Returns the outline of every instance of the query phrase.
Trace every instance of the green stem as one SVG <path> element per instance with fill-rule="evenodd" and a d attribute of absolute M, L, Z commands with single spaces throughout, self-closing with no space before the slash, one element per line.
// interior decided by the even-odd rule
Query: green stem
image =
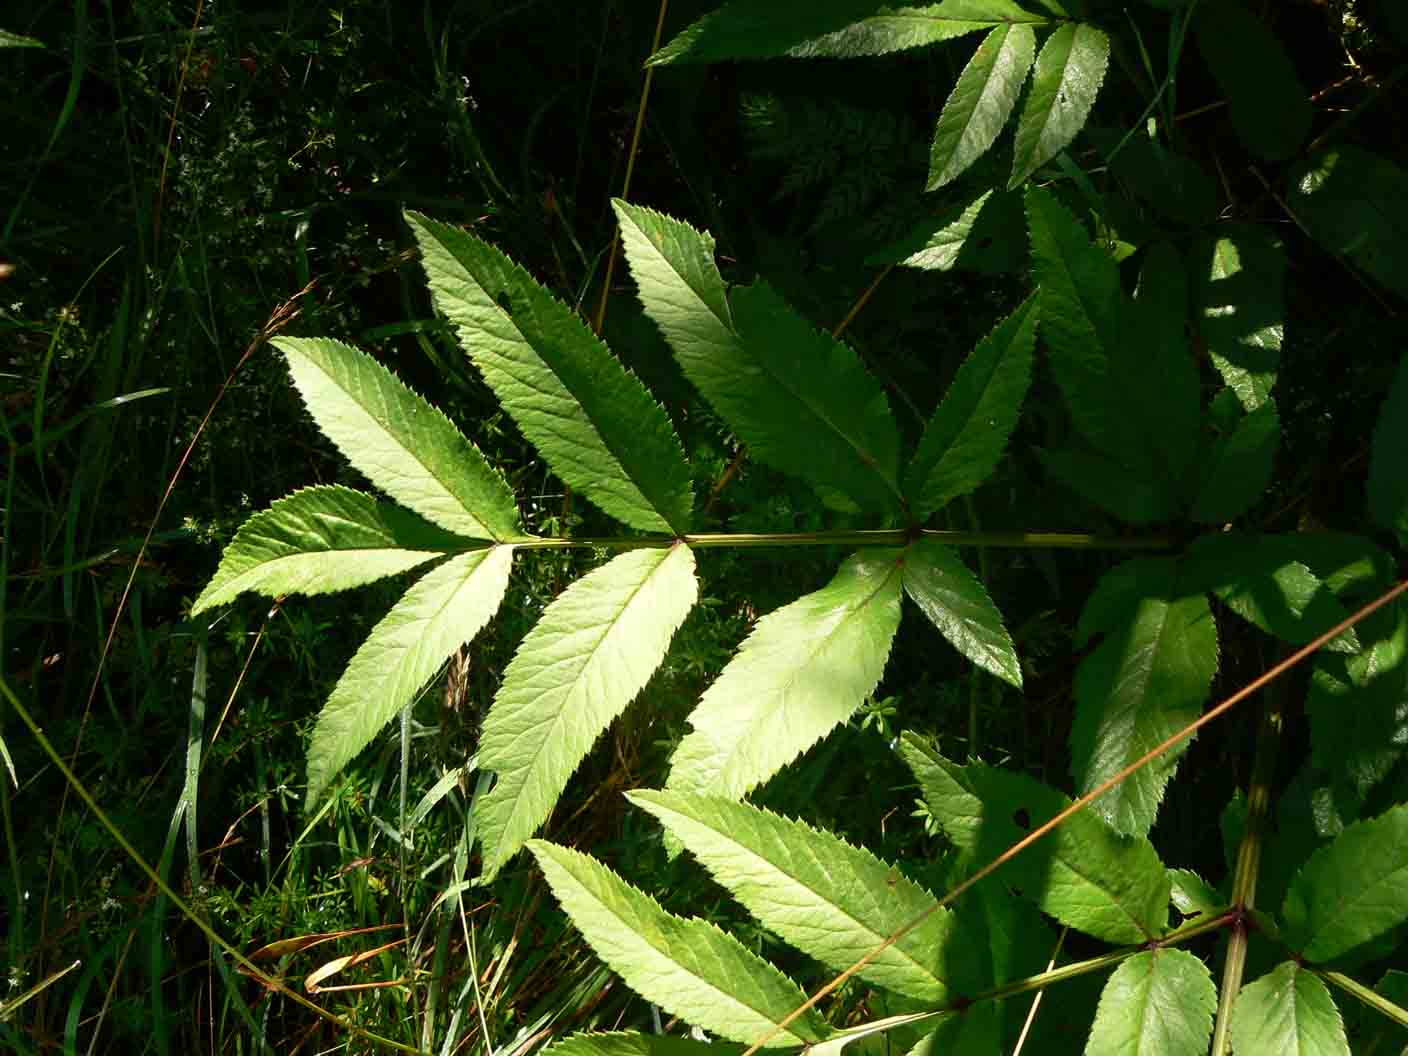
<path fill-rule="evenodd" d="M 1248 794 L 1248 813 L 1245 830 L 1239 847 L 1232 888 L 1232 907 L 1236 915 L 1227 950 L 1211 1049 L 1212 1056 L 1221 1056 L 1228 1051 L 1231 1011 L 1241 988 L 1249 941 L 1245 917 L 1254 907 L 1265 825 L 1271 809 L 1271 784 L 1275 771 L 1282 724 L 1282 683 L 1275 683 L 1268 689 L 1266 707 L 1257 741 L 1256 752 Z"/>
<path fill-rule="evenodd" d="M 682 541 L 694 549 L 840 545 L 904 547 L 915 538 L 917 533 L 907 529 L 877 529 L 809 532 L 757 533 L 711 533 L 687 534 L 677 537 L 660 535 L 563 538 L 530 538 L 512 543 L 517 549 L 614 549 L 665 548 Z M 1174 548 L 1175 540 L 1164 536 L 1140 537 L 1117 537 L 1083 533 L 1043 532 L 984 532 L 923 529 L 917 535 L 944 545 L 1029 549 L 1166 550 Z"/>
<path fill-rule="evenodd" d="M 1408 1011 L 1369 988 L 1340 972 L 1311 968 L 1310 970 L 1327 982 L 1336 986 L 1355 997 L 1362 1002 L 1403 1026 L 1408 1027 Z"/>

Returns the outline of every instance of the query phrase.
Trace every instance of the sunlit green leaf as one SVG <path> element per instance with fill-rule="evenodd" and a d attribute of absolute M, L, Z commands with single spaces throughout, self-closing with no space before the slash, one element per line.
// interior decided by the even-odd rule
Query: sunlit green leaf
<path fill-rule="evenodd" d="M 1218 994 L 1206 964 L 1184 950 L 1166 948 L 1138 953 L 1122 962 L 1106 982 L 1085 1050 L 1086 1056 L 1201 1056 L 1206 1053 L 1212 1030 Z"/>
<path fill-rule="evenodd" d="M 1076 814 L 1002 867 L 995 876 L 1018 888 L 1048 914 L 1078 930 L 1113 943 L 1140 943 L 1162 934 L 1167 924 L 1170 884 L 1163 866 L 1148 839 L 1120 836 L 1087 810 Z M 986 865 L 1066 807 L 1070 799 L 1027 775 L 974 763 L 962 768 L 936 754 L 911 734 L 903 735 L 899 751 L 916 776 L 927 804 L 950 839 L 978 865 Z"/>
<path fill-rule="evenodd" d="M 1226 233 L 1202 246 L 1199 262 L 1207 277 L 1195 290 L 1201 319 L 1198 326 L 1212 363 L 1248 411 L 1254 411 L 1269 399 L 1279 368 L 1285 320 L 1284 281 L 1287 263 L 1284 248 L 1259 228 L 1248 225 L 1220 229 Z"/>
<path fill-rule="evenodd" d="M 507 411 L 561 479 L 626 524 L 643 531 L 680 532 L 688 530 L 692 501 L 690 469 L 667 413 L 575 313 L 497 249 L 462 230 L 407 212 L 437 309 L 453 323 L 463 347 Z"/>
<path fill-rule="evenodd" d="M 1313 854 L 1294 879 L 1282 909 L 1284 941 L 1312 964 L 1331 960 L 1390 931 L 1408 919 L 1408 805 L 1400 805 L 1371 820 L 1358 822 L 1345 828 L 1332 843 Z"/>
<path fill-rule="evenodd" d="M 666 1034 L 645 1034 L 633 1032 L 596 1032 L 573 1034 L 550 1045 L 545 1051 L 545 1056 L 735 1056 L 742 1051 L 742 1046 L 714 1040 L 706 1041 Z"/>
<path fill-rule="evenodd" d="M 654 815 L 765 928 L 835 971 L 844 970 L 885 943 L 889 936 L 928 913 L 926 921 L 875 957 L 860 973 L 861 977 L 917 1001 L 937 1006 L 963 985 L 965 951 L 947 948 L 953 933 L 953 914 L 939 909 L 933 896 L 887 863 L 837 837 L 748 804 L 704 796 L 638 790 L 627 795 L 632 802 Z"/>
<path fill-rule="evenodd" d="M 438 409 L 413 392 L 376 361 L 353 347 L 333 340 L 280 337 L 272 341 L 286 357 L 293 380 L 319 429 L 333 442 L 348 461 L 382 491 L 440 527 L 465 537 L 503 541 L 521 537 L 514 498 L 502 476 Z"/>
<path fill-rule="evenodd" d="M 1031 297 L 981 341 L 959 369 L 927 427 L 905 475 L 905 489 L 913 515 L 921 520 L 953 499 L 975 490 L 994 470 L 1015 427 L 1029 383 L 1037 317 L 1037 298 Z"/>
<path fill-rule="evenodd" d="M 775 1028 L 806 999 L 799 987 L 732 937 L 704 920 L 680 918 L 663 910 L 658 903 L 585 854 L 541 840 L 527 842 L 560 904 L 601 959 L 622 977 L 633 990 L 662 1009 L 708 1031 L 734 1041 L 750 1044 Z M 767 1047 L 793 1047 L 820 1042 L 832 1031 L 814 1010 L 808 1010 L 772 1038 Z"/>
<path fill-rule="evenodd" d="M 311 807 L 336 773 L 370 743 L 379 731 L 409 703 L 452 653 L 472 639 L 496 611 L 506 591 L 513 549 L 503 545 L 454 556 L 419 579 L 384 617 L 349 662 L 317 720 L 308 753 L 308 787 L 306 804 Z"/>
<path fill-rule="evenodd" d="M 229 601 L 248 590 L 268 596 L 331 593 L 357 587 L 412 568 L 436 558 L 478 545 L 452 534 L 399 507 L 345 487 L 323 486 L 298 490 L 248 519 L 224 551 L 218 569 L 191 609 L 192 616 Z"/>
<path fill-rule="evenodd" d="M 491 878 L 546 819 L 568 779 L 604 729 L 635 698 L 663 659 L 671 638 L 697 599 L 694 556 L 683 543 L 667 548 L 646 548 L 625 553 L 573 583 L 549 606 L 521 644 L 509 666 L 484 723 L 479 746 L 479 765 L 498 774 L 493 790 L 476 805 L 475 813 L 484 842 L 484 875 Z"/>
<path fill-rule="evenodd" d="M 849 58 L 882 54 L 936 43 L 1007 22 L 1044 23 L 1048 18 L 1025 11 L 1011 0 L 950 0 L 924 5 L 900 5 L 882 0 L 824 0 L 800 6 L 788 0 L 732 0 L 692 24 L 649 58 L 649 65 L 741 59 L 830 57 Z"/>
<path fill-rule="evenodd" d="M 972 662 L 997 677 L 1019 688 L 1022 684 L 1021 665 L 1001 617 L 982 584 L 952 549 L 927 539 L 921 539 L 905 550 L 903 584 L 905 592 L 949 641 Z"/>
<path fill-rule="evenodd" d="M 879 682 L 899 620 L 902 567 L 898 550 L 870 550 L 850 557 L 827 586 L 763 617 L 689 717 L 693 730 L 681 741 L 672 760 L 667 789 L 739 798 L 766 780 L 855 712 Z"/>
<path fill-rule="evenodd" d="M 1230 1026 L 1233 1056 L 1349 1056 L 1350 1052 L 1341 1017 L 1325 984 L 1308 970 L 1288 960 L 1259 979 L 1243 987 L 1233 1007 Z"/>
<path fill-rule="evenodd" d="M 1217 631 L 1204 594 L 1180 584 L 1173 560 L 1135 559 L 1121 574 L 1136 572 L 1140 582 L 1139 597 L 1130 612 L 1080 664 L 1075 677 L 1076 716 L 1071 730 L 1072 768 L 1079 793 L 1089 792 L 1199 717 L 1218 664 Z M 1184 741 L 1103 794 L 1089 807 L 1122 833 L 1144 835 L 1151 829 L 1166 787 L 1189 741 Z"/>
<path fill-rule="evenodd" d="M 1347 618 L 1349 614 L 1324 582 L 1298 559 L 1293 538 L 1226 532 L 1200 537 L 1189 549 L 1188 582 L 1216 594 L 1232 611 L 1268 633 L 1294 644 L 1305 644 Z M 1359 642 L 1353 627 L 1329 643 L 1328 649 L 1345 652 L 1358 652 Z"/>
<path fill-rule="evenodd" d="M 968 63 L 945 104 L 937 125 L 931 151 L 927 189 L 933 190 L 951 182 L 992 146 L 1011 113 L 1035 55 L 1035 34 L 1028 24 L 1015 23 L 1002 25 L 991 30 Z"/>
<path fill-rule="evenodd" d="M 1172 903 L 1184 917 L 1189 918 L 1201 914 L 1210 917 L 1227 909 L 1227 899 L 1221 895 L 1196 873 L 1187 869 L 1169 869 Z"/>
<path fill-rule="evenodd" d="M 1036 59 L 1031 88 L 1018 123 L 1014 152 L 1013 171 L 1008 186 L 1014 189 L 1069 145 L 1084 125 L 1104 78 L 1110 51 L 1110 40 L 1103 31 L 1090 24 L 1068 22 L 1058 27 L 1043 45 Z"/>

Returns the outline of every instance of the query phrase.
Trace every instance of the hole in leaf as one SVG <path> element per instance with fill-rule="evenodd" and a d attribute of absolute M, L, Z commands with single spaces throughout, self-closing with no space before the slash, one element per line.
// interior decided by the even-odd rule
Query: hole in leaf
<path fill-rule="evenodd" d="M 1031 827 L 1031 822 L 1030 815 L 1026 808 L 1020 808 L 1014 812 L 1012 819 L 1015 824 L 1025 831 L 1030 831 Z"/>

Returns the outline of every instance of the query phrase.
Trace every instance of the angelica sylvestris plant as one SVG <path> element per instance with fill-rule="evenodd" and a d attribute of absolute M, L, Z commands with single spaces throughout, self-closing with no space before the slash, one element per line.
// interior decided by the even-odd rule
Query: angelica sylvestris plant
<path fill-rule="evenodd" d="M 369 356 L 336 340 L 276 339 L 314 421 L 382 496 L 335 487 L 304 488 L 249 519 L 194 608 L 197 613 L 242 594 L 329 593 L 424 569 L 351 660 L 317 720 L 307 757 L 309 806 L 504 602 L 512 562 L 546 549 L 588 545 L 615 555 L 565 588 L 520 643 L 485 719 L 476 759 L 496 782 L 473 806 L 486 883 L 527 845 L 561 904 L 599 955 L 648 1001 L 729 1044 L 835 1051 L 878 1034 L 918 1055 L 996 1052 L 1012 1034 L 1013 998 L 1088 972 L 1110 971 L 1087 1039 L 1087 1053 L 1349 1052 L 1333 987 L 1405 1025 L 1401 979 L 1386 977 L 1375 991 L 1346 973 L 1380 958 L 1408 919 L 1408 811 L 1392 780 L 1404 765 L 1408 614 L 1398 602 L 1331 637 L 1353 610 L 1393 585 L 1394 559 L 1370 538 L 1342 533 L 1269 535 L 1241 523 L 1269 485 L 1282 432 L 1277 400 L 1285 259 L 1280 243 L 1251 227 L 1200 219 L 1194 236 L 1130 246 L 1095 240 L 1057 192 L 1028 182 L 1075 140 L 1101 86 L 1112 44 L 1104 29 L 1066 17 L 1059 3 L 959 0 L 898 9 L 852 0 L 798 6 L 734 0 L 654 55 L 654 64 L 739 58 L 875 55 L 983 32 L 937 119 L 928 186 L 962 180 L 1020 106 L 1007 185 L 983 188 L 894 262 L 937 271 L 955 267 L 984 208 L 1017 187 L 1032 290 L 973 347 L 915 443 L 905 444 L 884 389 L 851 346 L 807 324 L 764 279 L 728 287 L 707 234 L 643 206 L 614 203 L 637 295 L 689 381 L 754 460 L 802 481 L 851 528 L 777 536 L 697 531 L 691 467 L 667 412 L 576 315 L 494 247 L 460 229 L 408 212 L 435 305 L 502 406 L 563 482 L 623 527 L 609 538 L 546 538 L 524 531 L 512 489 L 467 436 Z M 983 868 L 1073 803 L 1054 786 L 974 760 L 961 766 L 910 733 L 895 745 L 952 848 L 943 879 L 963 897 L 941 900 L 898 867 L 823 831 L 746 803 L 746 797 L 856 712 L 878 686 L 904 609 L 922 617 L 979 669 L 1020 689 L 1023 667 L 997 608 L 955 544 L 1143 548 L 1100 578 L 1078 621 L 1071 789 L 1096 799 L 990 876 Z M 663 787 L 629 794 L 767 930 L 832 971 L 853 972 L 898 1012 L 841 1030 L 815 1009 L 795 982 L 712 923 L 675 916 L 591 856 L 534 837 L 593 743 L 651 679 L 700 593 L 694 555 L 704 547 L 847 545 L 829 583 L 761 617 L 694 708 Z M 1327 639 L 1306 691 L 1320 811 L 1311 825 L 1271 828 L 1269 793 L 1282 712 L 1269 705 L 1249 796 L 1222 819 L 1233 872 L 1218 885 L 1162 859 L 1150 837 L 1187 739 L 1110 784 L 1202 717 L 1219 664 L 1219 619 L 1240 620 L 1290 647 Z M 941 532 L 930 521 L 992 477 L 1017 426 L 1041 348 L 1071 428 L 1034 454 L 1051 479 L 1127 526 L 1174 526 L 1158 537 Z M 1408 529 L 1408 368 L 1400 368 L 1373 435 L 1367 504 L 1371 522 L 1401 544 Z M 562 1056 L 691 1056 L 703 1041 L 619 1033 L 568 1038 Z M 1041 973 L 1053 941 L 1049 919 L 1110 951 Z M 1246 96 L 1213 29 L 1198 37 L 1207 64 L 1244 110 Z M 1215 930 L 1229 934 L 1220 982 L 1187 944 Z M 1291 114 L 1270 130 L 1252 120 L 1246 133 L 1267 157 L 1297 135 Z M 1249 938 L 1273 955 L 1246 979 Z"/>

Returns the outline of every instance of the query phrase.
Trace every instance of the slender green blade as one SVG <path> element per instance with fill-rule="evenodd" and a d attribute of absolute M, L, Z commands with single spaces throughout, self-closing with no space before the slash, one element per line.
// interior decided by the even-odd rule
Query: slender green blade
<path fill-rule="evenodd" d="M 895 508 L 898 435 L 882 390 L 847 346 L 815 333 L 765 286 L 734 294 L 740 305 L 737 326 L 713 258 L 714 240 L 677 219 L 617 201 L 615 205 L 628 261 L 646 314 L 661 328 L 684 372 L 761 461 L 804 478 L 842 507 Z"/>
<path fill-rule="evenodd" d="M 1137 448 L 1138 438 L 1118 412 L 1122 405 L 1111 381 L 1110 352 L 1119 340 L 1123 294 L 1115 261 L 1105 250 L 1093 245 L 1078 220 L 1047 190 L 1031 186 L 1025 194 L 1035 277 L 1039 285 L 1040 330 L 1050 351 L 1052 367 L 1076 427 L 1100 450 L 1119 456 Z"/>
<path fill-rule="evenodd" d="M 707 921 L 680 918 L 663 910 L 654 900 L 587 855 L 541 840 L 527 842 L 560 904 L 601 959 L 643 997 L 688 1022 L 727 1039 L 747 1044 L 770 1032 L 806 1000 L 803 991 L 779 971 Z M 794 1047 L 821 1042 L 832 1031 L 814 1010 L 808 1010 L 767 1042 L 767 1048 Z"/>
<path fill-rule="evenodd" d="M 1014 107 L 1035 55 L 1035 34 L 1030 25 L 1015 22 L 992 29 L 969 61 L 945 104 L 937 125 L 931 151 L 927 190 L 934 190 L 954 180 L 992 146 Z"/>
<path fill-rule="evenodd" d="M 692 504 L 691 476 L 683 449 L 666 412 L 569 307 L 559 301 L 496 248 L 459 229 L 407 211 L 406 217 L 421 249 L 423 263 L 436 306 L 456 328 L 462 346 L 509 413 L 562 480 L 622 522 L 643 531 L 687 532 Z"/>
<path fill-rule="evenodd" d="M 502 545 L 449 558 L 417 581 L 377 625 L 349 663 L 316 721 L 307 757 L 308 787 L 305 806 L 310 808 L 340 768 L 362 751 L 385 725 L 405 707 L 452 653 L 472 639 L 496 611 L 506 591 L 513 547 Z"/>
<path fill-rule="evenodd" d="M 1218 997 L 1209 969 L 1198 958 L 1183 950 L 1167 948 L 1139 953 L 1125 960 L 1112 974 L 1104 988 L 1085 1050 L 1086 1056 L 1202 1056 L 1207 1052 Z"/>
<path fill-rule="evenodd" d="M 1112 943 L 1143 943 L 1165 932 L 1171 883 L 1155 850 L 1146 838 L 1120 836 L 1094 814 L 1084 811 L 1069 817 L 1062 825 L 1002 867 L 996 877 L 1021 889 L 1024 895 L 1062 923 Z M 918 780 L 924 799 L 950 839 L 978 865 L 991 861 L 1070 804 L 1069 798 L 1024 774 L 972 764 L 963 768 L 936 754 L 910 733 L 901 737 L 900 752 Z"/>
<path fill-rule="evenodd" d="M 955 498 L 972 492 L 993 472 L 1016 425 L 1030 379 L 1037 318 L 1037 295 L 1033 295 L 977 345 L 959 370 L 930 421 L 905 475 L 905 490 L 913 516 L 921 520 Z"/>
<path fill-rule="evenodd" d="M 964 656 L 991 674 L 1019 688 L 1022 684 L 1021 665 L 1000 613 L 990 599 L 981 581 L 977 579 L 954 550 L 927 539 L 921 539 L 905 550 L 902 582 L 905 592 L 940 631 Z"/>
<path fill-rule="evenodd" d="M 1201 247 L 1199 261 L 1207 280 L 1196 289 L 1200 333 L 1213 364 L 1248 412 L 1255 410 L 1269 399 L 1279 368 L 1286 313 L 1284 290 L 1287 262 L 1283 245 L 1251 225 L 1233 225 Z"/>
<path fill-rule="evenodd" d="M 1205 595 L 1181 585 L 1173 560 L 1138 559 L 1120 574 L 1138 577 L 1137 599 L 1127 617 L 1079 664 L 1075 680 L 1076 713 L 1071 733 L 1072 771 L 1079 793 L 1090 792 L 1199 717 L 1219 661 L 1216 628 Z M 1095 800 L 1089 808 L 1121 833 L 1143 836 L 1151 829 L 1166 788 L 1188 743 L 1187 739 Z"/>
<path fill-rule="evenodd" d="M 973 251 L 974 233 L 979 227 L 980 219 L 992 214 L 983 212 L 996 193 L 989 188 L 971 201 L 961 203 L 923 221 L 905 238 L 867 257 L 867 265 L 893 264 L 924 270 L 945 272 L 977 258 Z M 1020 239 L 1022 233 L 1018 230 L 1013 233 Z"/>
<path fill-rule="evenodd" d="M 0 29 L 0 48 L 42 48 L 46 46 L 43 42 L 37 39 L 17 34 Z"/>
<path fill-rule="evenodd" d="M 1241 990 L 1233 1007 L 1229 1032 L 1234 1056 L 1349 1056 L 1350 1050 L 1341 1017 L 1325 984 L 1314 973 L 1288 960 Z"/>
<path fill-rule="evenodd" d="M 1066 23 L 1055 30 L 1046 41 L 1036 59 L 1031 88 L 1018 123 L 1010 188 L 1016 188 L 1070 144 L 1083 127 L 1104 78 L 1110 53 L 1110 40 L 1102 30 L 1084 23 Z"/>
<path fill-rule="evenodd" d="M 1301 561 L 1295 536 L 1264 536 L 1235 532 L 1223 532 L 1199 538 L 1189 550 L 1187 581 L 1201 589 L 1213 591 L 1233 612 L 1270 634 L 1293 644 L 1306 644 L 1349 616 L 1328 585 Z M 1360 649 L 1357 633 L 1352 627 L 1326 646 L 1333 651 L 1354 653 Z"/>
<path fill-rule="evenodd" d="M 248 590 L 272 597 L 287 594 L 321 594 L 351 589 L 412 568 L 450 552 L 463 551 L 477 544 L 446 532 L 402 508 L 341 486 L 321 486 L 298 490 L 248 519 L 225 549 L 218 569 L 191 609 L 193 615 L 227 602 Z"/>
<path fill-rule="evenodd" d="M 878 55 L 936 43 L 1008 22 L 1042 24 L 1049 18 L 1027 12 L 1010 0 L 953 0 L 918 6 L 901 6 L 879 0 L 825 0 L 800 6 L 790 0 L 733 0 L 693 23 L 652 56 L 647 65 L 716 62 L 729 59 L 800 58 L 818 57 L 849 58 Z"/>
<path fill-rule="evenodd" d="M 1206 523 L 1218 524 L 1232 521 L 1248 511 L 1261 496 L 1270 480 L 1280 439 L 1280 424 L 1275 400 L 1268 398 L 1258 408 L 1241 419 L 1231 432 L 1214 443 L 1206 459 L 1207 471 L 1190 511 L 1193 519 Z"/>
<path fill-rule="evenodd" d="M 1313 854 L 1295 877 L 1282 908 L 1284 941 L 1312 964 L 1329 961 L 1375 939 L 1408 920 L 1408 805 L 1400 805 L 1373 819 L 1348 825 L 1333 842 Z"/>
<path fill-rule="evenodd" d="M 476 817 L 484 843 L 484 878 L 492 878 L 548 816 L 571 775 L 609 723 L 627 707 L 662 662 L 672 636 L 698 598 L 694 556 L 687 546 L 678 543 L 668 548 L 648 548 L 627 552 L 578 580 L 553 601 L 523 641 L 507 669 L 484 724 L 479 750 L 480 767 L 497 772 L 496 785 L 476 806 Z"/>
<path fill-rule="evenodd" d="M 1368 483 L 1368 508 L 1371 519 L 1380 526 L 1398 533 L 1401 541 L 1408 543 L 1408 474 L 1405 470 L 1404 460 L 1408 447 L 1408 356 L 1404 356 L 1380 413 L 1374 433 Z"/>
<path fill-rule="evenodd" d="M 502 475 L 488 464 L 481 452 L 441 413 L 368 355 L 336 340 L 280 337 L 272 342 L 286 357 L 292 378 L 319 428 L 359 472 L 388 495 L 444 529 L 464 537 L 502 541 L 521 538 L 514 497 Z"/>
<path fill-rule="evenodd" d="M 833 835 L 751 805 L 713 797 L 637 790 L 626 797 L 656 817 L 763 926 L 834 971 L 845 970 L 886 942 L 889 936 L 929 912 L 926 921 L 879 954 L 858 973 L 869 981 L 924 1004 L 937 1005 L 963 986 L 964 954 L 951 947 L 955 935 L 953 913 L 937 908 L 936 898 L 887 863 Z"/>
<path fill-rule="evenodd" d="M 763 617 L 689 717 L 693 728 L 676 749 L 666 787 L 673 791 L 710 793 L 738 799 L 777 772 L 849 716 L 861 705 L 879 682 L 900 617 L 901 562 L 898 550 L 871 550 L 850 557 L 827 586 Z"/>
<path fill-rule="evenodd" d="M 1285 160 L 1297 151 L 1312 127 L 1313 108 L 1288 53 L 1263 19 L 1234 0 L 1220 0 L 1197 11 L 1198 47 L 1228 102 L 1232 124 L 1240 139 L 1252 152 L 1270 161 Z"/>

